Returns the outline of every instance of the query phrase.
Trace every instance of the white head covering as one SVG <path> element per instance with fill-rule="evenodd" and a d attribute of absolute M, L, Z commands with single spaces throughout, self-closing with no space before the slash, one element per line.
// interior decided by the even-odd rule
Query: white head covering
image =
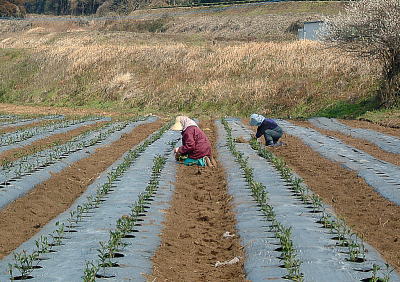
<path fill-rule="evenodd" d="M 191 119 L 185 116 L 178 116 L 176 119 L 175 123 L 171 128 L 171 130 L 182 131 L 186 130 L 188 126 L 194 126 L 198 127 L 198 125 Z"/>
<path fill-rule="evenodd" d="M 257 114 L 252 114 L 250 117 L 250 125 L 253 126 L 260 126 L 263 121 L 264 121 L 265 117 L 261 115 Z"/>

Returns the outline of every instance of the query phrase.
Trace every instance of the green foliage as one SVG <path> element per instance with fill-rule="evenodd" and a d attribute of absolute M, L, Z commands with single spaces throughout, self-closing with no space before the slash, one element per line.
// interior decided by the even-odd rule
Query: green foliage
<path fill-rule="evenodd" d="M 380 105 L 376 98 L 372 97 L 373 98 L 363 99 L 353 103 L 346 101 L 336 101 L 331 105 L 317 112 L 312 114 L 312 116 L 316 116 L 334 118 L 355 118 L 375 109 Z"/>
<path fill-rule="evenodd" d="M 28 56 L 27 51 L 15 49 L 0 49 L 0 77 L 2 78 L 0 81 L 0 102 L 7 102 L 26 101 L 28 96 L 26 91 L 20 91 L 21 86 L 27 84 L 37 72 L 39 69 L 38 64 Z"/>

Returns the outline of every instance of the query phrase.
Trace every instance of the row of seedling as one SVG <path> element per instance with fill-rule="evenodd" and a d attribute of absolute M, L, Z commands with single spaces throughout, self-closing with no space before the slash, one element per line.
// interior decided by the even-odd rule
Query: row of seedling
<path fill-rule="evenodd" d="M 366 259 L 366 249 L 363 239 L 361 238 L 349 228 L 343 219 L 338 218 L 328 211 L 323 203 L 322 197 L 310 191 L 308 187 L 304 184 L 302 179 L 295 175 L 282 158 L 277 157 L 254 138 L 250 142 L 251 147 L 258 152 L 258 155 L 270 161 L 278 171 L 283 179 L 289 184 L 288 188 L 292 191 L 294 195 L 306 205 L 312 208 L 312 213 L 320 215 L 317 222 L 323 225 L 324 228 L 330 229 L 331 233 L 336 235 L 333 239 L 337 240 L 337 246 L 347 248 L 347 252 L 348 256 L 347 260 L 353 262 L 364 262 Z M 390 274 L 394 269 L 389 269 L 387 264 L 382 278 L 375 281 L 388 281 Z M 376 270 L 384 269 L 379 266 L 374 264 L 371 270 L 373 273 L 373 279 L 376 279 Z"/>
<path fill-rule="evenodd" d="M 53 132 L 58 129 L 68 127 L 85 122 L 89 120 L 93 120 L 93 118 L 84 118 L 82 119 L 72 120 L 54 121 L 49 125 L 36 127 L 25 129 L 23 129 L 16 131 L 4 134 L 0 136 L 0 146 L 4 146 L 9 145 L 26 140 L 35 136 L 47 133 Z"/>
<path fill-rule="evenodd" d="M 122 161 L 118 166 L 108 173 L 107 180 L 104 184 L 98 187 L 94 195 L 87 197 L 85 202 L 77 206 L 75 210 L 70 211 L 69 216 L 64 223 L 56 222 L 56 230 L 46 236 L 41 236 L 35 243 L 36 248 L 30 253 L 24 250 L 20 252 L 13 252 L 14 262 L 9 264 L 9 268 L 10 280 L 22 280 L 32 278 L 31 273 L 36 268 L 40 268 L 39 264 L 41 259 L 45 259 L 41 256 L 47 253 L 57 252 L 54 247 L 63 245 L 62 241 L 69 238 L 65 234 L 72 234 L 77 231 L 76 229 L 80 227 L 79 224 L 104 202 L 107 195 L 113 191 L 113 184 L 118 178 L 122 176 L 137 158 L 144 152 L 146 148 L 160 138 L 170 127 L 172 123 L 169 123 L 164 126 L 156 133 L 152 135 L 134 149 L 129 151 Z M 15 276 L 17 271 L 19 275 Z"/>
<path fill-rule="evenodd" d="M 70 154 L 94 145 L 104 140 L 113 133 L 121 130 L 127 126 L 130 122 L 120 122 L 122 123 L 111 124 L 107 124 L 96 130 L 90 130 L 83 133 L 71 140 L 65 143 L 33 154 L 28 156 L 25 156 L 13 162 L 9 162 L 3 159 L 2 166 L 2 170 L 0 176 L 1 185 L 8 186 L 10 179 L 17 179 L 24 175 L 35 171 L 38 169 L 54 163 L 67 156 Z M 93 136 L 92 138 L 86 138 Z"/>
<path fill-rule="evenodd" d="M 145 191 L 138 196 L 138 200 L 130 207 L 130 213 L 122 216 L 117 220 L 115 229 L 109 231 L 109 239 L 105 242 L 99 242 L 98 257 L 98 262 L 86 262 L 83 278 L 83 281 L 88 282 L 95 281 L 95 278 L 106 278 L 113 277 L 105 272 L 108 267 L 116 267 L 118 265 L 115 259 L 124 255 L 121 253 L 127 244 L 123 239 L 126 238 L 134 238 L 132 234 L 135 230 L 135 227 L 138 223 L 139 217 L 144 216 L 147 209 L 159 186 L 159 179 L 161 172 L 164 167 L 166 162 L 166 158 L 162 156 L 156 156 L 153 162 L 152 172 L 149 183 L 145 189 Z"/>
<path fill-rule="evenodd" d="M 13 120 L 8 119 L 2 120 L 0 117 L 0 128 L 6 127 L 8 126 L 12 126 L 16 124 L 21 124 L 25 123 L 34 122 L 34 119 L 11 119 Z M 0 133 L 3 134 L 5 133 Z"/>
<path fill-rule="evenodd" d="M 35 119 L 36 118 L 32 116 L 28 116 L 6 115 L 0 115 L 0 127 L 8 126 L 10 125 L 11 126 L 15 124 L 29 122 L 33 122 Z M 43 119 L 58 119 L 58 116 L 44 116 Z"/>
<path fill-rule="evenodd" d="M 253 169 L 249 166 L 247 158 L 244 158 L 243 154 L 236 149 L 236 145 L 233 137 L 232 136 L 232 131 L 229 125 L 225 119 L 222 119 L 222 123 L 227 133 L 227 147 L 234 156 L 244 173 L 244 176 L 251 192 L 259 207 L 270 223 L 270 231 L 274 232 L 275 236 L 280 241 L 281 249 L 280 247 L 281 255 L 280 259 L 283 261 L 285 269 L 287 269 L 288 273 L 284 278 L 293 280 L 294 281 L 303 281 L 303 275 L 300 271 L 301 262 L 298 258 L 296 249 L 294 247 L 292 240 L 291 227 L 285 227 L 276 219 L 276 215 L 272 206 L 268 202 L 269 198 L 265 187 L 262 183 L 254 181 L 253 174 Z"/>

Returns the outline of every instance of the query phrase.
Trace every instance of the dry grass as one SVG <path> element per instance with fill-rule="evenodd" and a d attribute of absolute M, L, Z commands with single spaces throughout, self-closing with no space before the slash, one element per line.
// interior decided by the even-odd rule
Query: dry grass
<path fill-rule="evenodd" d="M 118 44 L 123 35 L 110 37 L 106 34 L 88 32 L 65 34 L 36 34 L 31 32 L 22 40 L 18 37 L 10 38 L 2 42 L 5 48 L 31 48 L 28 54 L 31 61 L 38 65 L 38 72 L 29 79 L 29 83 L 19 85 L 22 100 L 38 103 L 45 102 L 60 105 L 76 104 L 86 105 L 96 101 L 100 103 L 111 101 L 119 107 L 131 107 L 139 110 L 169 112 L 185 111 L 199 113 L 246 114 L 252 111 L 262 111 L 267 113 L 294 114 L 310 109 L 317 110 L 331 101 L 355 99 L 369 95 L 374 87 L 376 79 L 371 73 L 375 73 L 374 66 L 365 61 L 356 60 L 332 50 L 323 49 L 318 43 L 303 41 L 276 43 L 270 42 L 249 42 L 223 43 L 204 41 L 201 45 L 154 38 L 147 41 L 129 39 L 130 44 Z M 32 93 L 33 90 L 38 94 L 27 97 L 25 93 Z"/>
<path fill-rule="evenodd" d="M 337 14 L 344 6 L 343 2 L 333 1 L 298 1 L 288 2 L 266 3 L 251 5 L 240 5 L 217 7 L 180 8 L 139 10 L 135 11 L 130 15 L 133 19 L 116 20 L 92 20 L 86 17 L 79 17 L 74 19 L 60 20 L 66 17 L 56 17 L 52 16 L 52 20 L 44 21 L 39 19 L 48 16 L 38 15 L 28 15 L 27 21 L 21 22 L 0 21 L 0 32 L 12 32 L 39 28 L 51 32 L 68 32 L 80 30 L 97 30 L 137 32 L 162 31 L 168 34 L 193 35 L 222 40 L 273 40 L 278 41 L 295 39 L 295 35 L 285 32 L 291 24 L 298 21 L 317 20 L 327 15 Z"/>
<path fill-rule="evenodd" d="M 293 41 L 295 35 L 284 32 L 296 20 L 314 19 L 325 15 L 337 13 L 343 5 L 337 2 L 299 2 L 272 3 L 259 7 L 254 6 L 204 12 L 204 8 L 182 8 L 134 11 L 134 16 L 146 18 L 127 21 L 103 22 L 68 21 L 64 25 L 60 22 L 34 22 L 24 31 L 0 34 L 0 75 L 3 81 L 0 85 L 0 101 L 6 102 L 42 104 L 64 106 L 83 106 L 169 113 L 174 112 L 191 112 L 196 114 L 243 115 L 253 111 L 261 111 L 269 114 L 304 115 L 308 111 L 315 112 L 338 100 L 353 101 L 370 95 L 376 86 L 376 66 L 369 62 L 354 59 L 331 49 L 323 49 L 318 43 Z M 145 32 L 155 25 L 165 31 L 161 33 Z"/>

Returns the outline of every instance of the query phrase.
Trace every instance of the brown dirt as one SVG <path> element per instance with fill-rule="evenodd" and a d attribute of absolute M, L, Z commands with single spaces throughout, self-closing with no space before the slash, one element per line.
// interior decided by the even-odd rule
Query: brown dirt
<path fill-rule="evenodd" d="M 323 198 L 324 202 L 332 206 L 339 217 L 343 218 L 352 229 L 360 235 L 370 244 L 398 271 L 400 271 L 400 207 L 389 201 L 384 198 L 355 173 L 344 168 L 338 163 L 333 162 L 326 159 L 303 143 L 299 138 L 285 134 L 283 141 L 288 145 L 270 149 L 277 156 L 283 158 L 290 167 L 303 178 L 305 182 L 312 190 Z"/>
<path fill-rule="evenodd" d="M 67 209 L 103 171 L 119 158 L 128 150 L 146 138 L 150 134 L 161 127 L 164 121 L 159 120 L 153 123 L 140 125 L 129 133 L 124 135 L 118 140 L 107 146 L 97 149 L 95 153 L 77 162 L 60 172 L 55 174 L 48 180 L 38 185 L 29 193 L 10 204 L 0 211 L 0 224 L 1 228 L 0 245 L 0 259 L 9 253 L 30 238 L 52 219 Z"/>
<path fill-rule="evenodd" d="M 111 112 L 100 110 L 95 109 L 73 108 L 48 106 L 29 106 L 10 104 L 4 103 L 0 103 L 0 112 L 4 113 L 21 114 L 36 115 L 40 115 L 47 114 L 45 115 L 57 114 L 61 114 L 75 116 L 93 115 L 108 116 L 116 117 L 117 116 L 121 116 L 121 113 L 115 112 Z"/>
<path fill-rule="evenodd" d="M 398 125 L 399 127 L 398 128 L 394 128 L 386 126 L 381 125 L 367 121 L 355 120 L 338 120 L 341 122 L 349 126 L 357 128 L 369 129 L 373 130 L 389 135 L 395 136 L 400 138 L 400 124 Z"/>
<path fill-rule="evenodd" d="M 238 137 L 237 139 L 236 137 L 234 141 L 237 143 L 247 143 L 249 142 L 242 137 Z"/>
<path fill-rule="evenodd" d="M 235 225 L 235 219 L 232 209 L 230 199 L 227 193 L 227 185 L 223 168 L 219 163 L 218 167 L 213 169 L 209 168 L 201 169 L 198 175 L 198 167 L 179 166 L 177 172 L 177 182 L 171 208 L 167 212 L 165 226 L 161 236 L 162 242 L 153 259 L 154 264 L 152 276 L 148 277 L 148 281 L 245 281 L 245 276 L 243 268 L 243 262 L 244 254 L 237 236 L 232 239 L 225 239 L 221 236 L 227 231 L 236 234 Z M 209 128 L 204 130 L 214 145 L 217 135 L 212 121 L 202 123 L 203 128 Z M 219 267 L 213 267 L 217 261 L 225 261 L 233 259 L 236 255 L 241 257 L 240 263 Z"/>
<path fill-rule="evenodd" d="M 341 140 L 348 145 L 352 146 L 365 152 L 378 159 L 400 166 L 400 159 L 399 155 L 385 151 L 381 149 L 376 145 L 372 143 L 365 140 L 360 139 L 351 137 L 351 136 L 334 131 L 327 130 L 321 129 L 315 126 L 307 121 L 290 121 L 293 123 L 300 126 L 305 127 L 311 128 L 325 135 L 335 137 Z M 354 121 L 352 127 L 357 127 Z"/>
<path fill-rule="evenodd" d="M 105 122 L 97 122 L 97 123 L 80 127 L 65 133 L 56 134 L 40 140 L 34 142 L 29 145 L 19 148 L 8 150 L 0 153 L 0 163 L 6 160 L 9 161 L 13 161 L 26 155 L 32 154 L 50 147 L 56 144 L 60 145 L 65 143 L 75 137 L 87 131 L 95 129 L 105 124 Z"/>
<path fill-rule="evenodd" d="M 14 131 L 26 129 L 38 126 L 43 126 L 50 123 L 52 121 L 40 121 L 36 122 L 20 126 L 12 126 L 0 129 L 0 134 L 2 134 L 12 132 Z"/>

